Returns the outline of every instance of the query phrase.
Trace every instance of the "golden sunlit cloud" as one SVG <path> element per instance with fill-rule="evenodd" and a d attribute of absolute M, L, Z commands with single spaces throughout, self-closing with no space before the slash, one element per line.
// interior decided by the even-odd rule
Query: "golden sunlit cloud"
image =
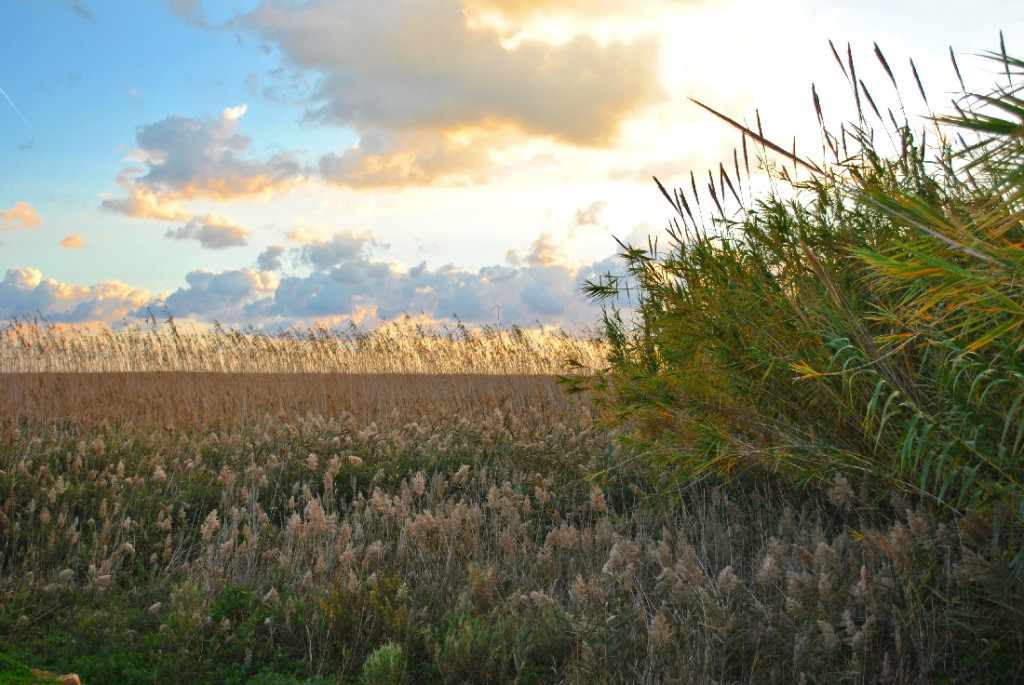
<path fill-rule="evenodd" d="M 499 30 L 470 24 L 457 0 L 424 3 L 411 0 L 381 0 L 372 4 L 346 0 L 329 0 L 301 5 L 262 5 L 239 22 L 277 45 L 300 72 L 315 71 L 319 76 L 305 119 L 355 130 L 361 137 L 357 146 L 320 157 L 319 174 L 332 184 L 362 187 L 482 183 L 496 167 L 492 152 L 533 139 L 550 140 L 569 147 L 607 148 L 614 144 L 625 121 L 665 98 L 659 74 L 659 44 L 652 36 L 637 36 L 600 43 L 582 32 L 556 44 L 526 39 L 508 48 Z"/>
<path fill-rule="evenodd" d="M 230 121 L 237 121 L 240 117 L 244 115 L 247 110 L 247 105 L 244 104 L 239 106 L 227 108 L 223 110 L 221 115 L 222 119 Z"/>
<path fill-rule="evenodd" d="M 24 228 L 31 228 L 41 223 L 41 219 L 35 209 L 29 203 L 22 201 L 18 201 L 11 209 L 0 212 L 0 229 L 4 229 L 11 230 L 19 227 Z"/>
<path fill-rule="evenodd" d="M 81 234 L 66 234 L 60 243 L 60 247 L 66 249 L 81 249 L 83 246 L 83 238 Z"/>
<path fill-rule="evenodd" d="M 544 267 L 554 266 L 565 261 L 565 257 L 562 251 L 562 245 L 550 232 L 544 232 L 532 243 L 529 251 L 526 257 L 526 264 Z"/>
<path fill-rule="evenodd" d="M 130 172 L 123 172 L 119 175 L 118 183 L 127 193 L 127 198 L 110 198 L 103 200 L 102 207 L 109 211 L 131 217 L 156 219 L 172 221 L 184 221 L 191 218 L 192 214 L 183 207 L 180 200 L 175 198 L 169 193 L 160 193 L 150 188 L 132 184 Z"/>
<path fill-rule="evenodd" d="M 219 201 L 229 201 L 241 198 L 252 199 L 263 199 L 289 192 L 296 186 L 295 179 L 280 179 L 264 173 L 248 176 L 236 173 L 221 177 L 213 176 L 192 181 L 186 184 L 174 195 L 183 199 L 192 200 L 204 198 Z"/>
<path fill-rule="evenodd" d="M 128 193 L 126 198 L 108 198 L 102 203 L 105 209 L 130 216 L 180 221 L 193 217 L 183 207 L 181 202 L 208 198 L 220 202 L 241 199 L 260 199 L 288 193 L 305 178 L 307 172 L 291 153 L 280 153 L 261 160 L 242 156 L 251 147 L 251 139 L 239 132 L 239 122 L 247 110 L 247 105 L 225 108 L 217 119 L 208 115 L 192 118 L 172 115 L 161 121 L 141 127 L 136 134 L 138 145 L 125 159 L 145 167 L 131 166 L 119 173 L 117 183 Z"/>
<path fill-rule="evenodd" d="M 83 324 L 116 321 L 132 314 L 151 300 L 148 290 L 130 286 L 116 280 L 107 280 L 96 285 L 86 286 L 63 283 L 51 278 L 46 278 L 40 270 L 32 268 L 14 268 L 7 270 L 4 279 L 0 283 L 0 302 L 17 312 L 19 304 L 30 305 L 29 309 L 39 312 L 52 321 Z"/>
<path fill-rule="evenodd" d="M 322 179 L 332 184 L 363 188 L 437 184 L 460 185 L 485 182 L 493 166 L 492 152 L 512 144 L 514 140 L 524 141 L 524 136 L 507 127 L 490 130 L 478 127 L 466 127 L 451 131 L 402 131 L 396 132 L 376 131 L 365 133 L 359 145 L 339 155 L 329 154 L 321 158 L 319 169 Z"/>
<path fill-rule="evenodd" d="M 628 3 L 617 0 L 458 0 L 470 15 L 491 12 L 500 14 L 511 19 L 520 20 L 534 14 L 550 15 L 569 14 L 605 15 L 623 15 L 636 16 L 659 6 L 699 5 L 710 0 L 638 0 Z"/>
<path fill-rule="evenodd" d="M 7 270 L 3 284 L 12 288 L 23 291 L 34 289 L 42 282 L 42 271 L 34 268 L 21 267 Z"/>
<path fill-rule="evenodd" d="M 327 232 L 324 227 L 309 222 L 301 218 L 296 218 L 292 228 L 286 235 L 288 241 L 300 244 L 311 244 L 323 239 L 323 237 Z"/>

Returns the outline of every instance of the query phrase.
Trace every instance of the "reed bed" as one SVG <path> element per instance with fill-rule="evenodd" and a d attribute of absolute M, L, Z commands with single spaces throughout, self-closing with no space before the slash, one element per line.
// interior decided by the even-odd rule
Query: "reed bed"
<path fill-rule="evenodd" d="M 458 324 L 455 328 L 428 328 L 406 319 L 382 324 L 372 330 L 317 327 L 308 330 L 288 329 L 273 331 L 226 329 L 219 325 L 204 331 L 181 328 L 170 317 L 163 325 L 150 318 L 145 328 L 132 324 L 117 332 L 106 327 L 89 335 L 80 329 L 37 319 L 12 320 L 0 329 L 0 373 L 208 372 L 235 373 L 341 373 L 346 374 L 415 373 L 442 374 L 552 374 L 564 372 L 569 359 L 583 368 L 596 368 L 603 364 L 606 345 L 597 335 L 544 329 L 486 328 L 472 331 Z"/>
<path fill-rule="evenodd" d="M 448 374 L 318 374 L 171 372 L 111 373 L 12 373 L 0 375 L 0 424 L 10 429 L 24 421 L 45 421 L 68 425 L 91 425 L 111 422 L 176 429 L 212 427 L 250 421 L 295 419 L 307 415 L 334 416 L 351 415 L 364 424 L 392 425 L 420 419 L 424 415 L 478 415 L 496 407 L 550 406 L 565 395 L 555 378 L 549 375 Z"/>
<path fill-rule="evenodd" d="M 958 623 L 978 591 L 997 592 L 1009 562 L 991 543 L 992 522 L 984 518 L 943 521 L 927 508 L 895 497 L 880 507 L 868 484 L 839 481 L 830 489 L 785 487 L 766 475 L 680 481 L 657 472 L 623 440 L 633 427 L 608 424 L 587 393 L 568 395 L 553 375 L 485 374 L 145 372 L 108 373 L 6 373 L 0 391 L 0 653 L 54 672 L 76 672 L 88 683 L 449 683 L 896 682 L 966 681 L 1011 670 L 1013 610 L 991 610 L 989 628 L 962 630 Z"/>
<path fill-rule="evenodd" d="M 749 475 L 741 482 L 658 483 L 586 405 L 549 393 L 527 403 L 486 404 L 457 411 L 412 407 L 387 427 L 351 415 L 257 416 L 216 427 L 175 428 L 112 421 L 79 425 L 26 418 L 0 435 L 0 651 L 52 672 L 78 672 L 86 683 L 591 682 L 627 683 L 714 682 L 979 682 L 1018 657 L 999 648 L 1005 623 L 993 615 L 987 648 L 973 641 L 980 629 L 961 630 L 958 611 L 979 587 L 1000 584 L 1006 561 L 988 543 L 991 531 L 983 519 L 947 524 L 922 507 L 894 500 L 895 519 L 865 510 L 857 484 L 841 483 L 831 491 L 793 491 Z"/>
<path fill-rule="evenodd" d="M 552 374 L 453 373 L 443 373 L 27 372 L 3 374 L 0 403 L 0 651 L 35 667 L 80 674 L 86 683 L 567 682 L 847 682 L 965 680 L 1011 658 L 998 634 L 1008 623 L 994 615 L 988 651 L 965 649 L 955 621 L 974 591 L 1000 583 L 1006 561 L 990 546 L 988 521 L 943 522 L 923 507 L 893 500 L 882 515 L 855 483 L 824 489 L 785 489 L 767 477 L 683 482 L 659 476 L 622 439 L 632 428 L 607 424 L 586 393 L 568 395 Z M 47 364 L 96 342 L 62 333 L 64 342 Z M 535 356 L 554 358 L 567 348 L 555 337 L 555 349 Z"/>

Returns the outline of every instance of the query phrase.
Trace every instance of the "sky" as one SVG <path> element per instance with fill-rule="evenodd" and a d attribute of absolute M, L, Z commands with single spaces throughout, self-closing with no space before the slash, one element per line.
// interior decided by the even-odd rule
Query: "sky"
<path fill-rule="evenodd" d="M 673 214 L 651 178 L 679 187 L 732 159 L 740 135 L 691 102 L 692 97 L 744 122 L 759 113 L 768 138 L 790 141 L 811 158 L 821 145 L 811 98 L 813 83 L 829 121 L 850 120 L 852 97 L 828 44 L 851 49 L 860 76 L 884 103 L 899 102 L 872 51 L 877 41 L 906 93 L 916 94 L 908 59 L 913 58 L 934 109 L 941 110 L 958 89 L 948 53 L 952 46 L 967 83 L 986 90 L 999 76 L 975 54 L 998 49 L 1001 29 L 1010 54 L 1024 55 L 1024 5 L 1010 0 L 858 0 L 415 0 L 2 0 L 0 15 L 0 319 L 42 315 L 54 323 L 123 325 L 151 312 L 181 321 L 273 328 L 362 325 L 409 316 L 426 323 L 580 327 L 596 323 L 601 312 L 579 292 L 582 282 L 619 269 L 616 238 L 637 245 L 660 235 Z M 923 103 L 904 99 L 911 117 L 924 112 Z"/>

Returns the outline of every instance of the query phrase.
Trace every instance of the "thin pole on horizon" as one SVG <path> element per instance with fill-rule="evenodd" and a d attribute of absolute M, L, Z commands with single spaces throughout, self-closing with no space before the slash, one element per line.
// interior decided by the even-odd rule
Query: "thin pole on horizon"
<path fill-rule="evenodd" d="M 497 310 L 497 327 L 500 328 L 501 324 L 501 315 L 500 304 L 497 304 L 492 307 L 492 310 Z"/>

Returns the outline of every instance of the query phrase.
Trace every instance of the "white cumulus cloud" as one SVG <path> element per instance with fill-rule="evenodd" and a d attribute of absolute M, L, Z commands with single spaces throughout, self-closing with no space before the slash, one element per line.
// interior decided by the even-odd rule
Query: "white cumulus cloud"
<path fill-rule="evenodd" d="M 202 247 L 215 250 L 238 246 L 245 246 L 247 242 L 247 237 L 252 232 L 246 226 L 228 216 L 207 212 L 200 218 L 193 218 L 184 225 L 177 228 L 170 228 L 165 232 L 166 237 L 178 240 L 197 240 Z"/>

